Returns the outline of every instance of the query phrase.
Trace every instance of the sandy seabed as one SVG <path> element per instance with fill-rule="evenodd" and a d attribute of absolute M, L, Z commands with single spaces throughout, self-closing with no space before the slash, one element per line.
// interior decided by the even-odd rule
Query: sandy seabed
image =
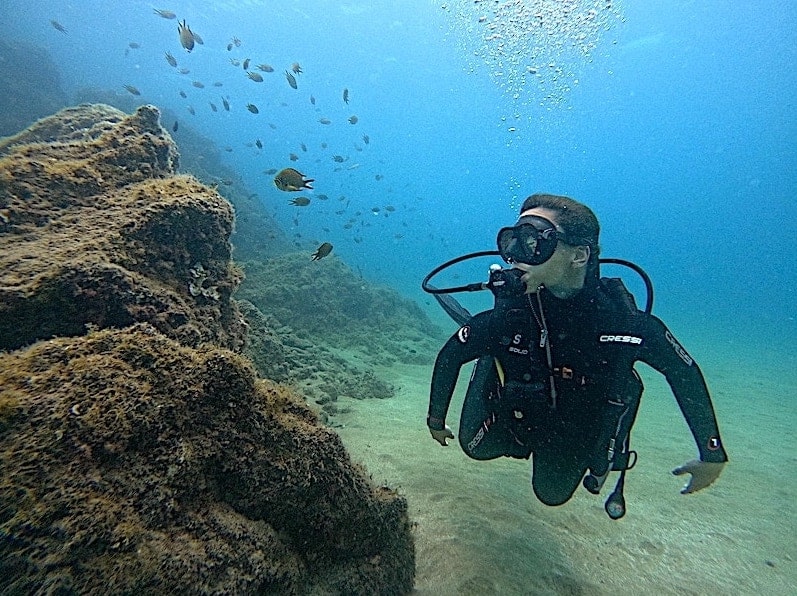
<path fill-rule="evenodd" d="M 553 509 L 538 502 L 530 489 L 530 462 L 504 459 L 483 463 L 468 459 L 454 441 L 445 449 L 432 440 L 424 425 L 431 367 L 405 366 L 379 371 L 401 389 L 393 400 L 343 400 L 352 411 L 341 418 L 339 432 L 355 460 L 365 464 L 375 480 L 397 488 L 407 497 L 416 533 L 417 563 L 416 593 L 472 595 L 503 594 L 746 594 L 797 595 L 797 445 L 794 430 L 797 424 L 797 363 L 790 353 L 785 362 L 759 357 L 761 363 L 731 352 L 727 359 L 710 361 L 693 351 L 707 376 L 730 461 L 716 485 L 693 495 L 680 495 L 685 477 L 673 477 L 669 471 L 697 455 L 692 437 L 663 378 L 647 367 L 639 367 L 647 388 L 632 436 L 632 445 L 641 457 L 626 479 L 627 516 L 618 521 L 609 520 L 602 506 L 617 477 L 613 473 L 598 498 L 580 488 L 569 503 Z M 448 421 L 455 430 L 470 365 L 463 369 Z"/>

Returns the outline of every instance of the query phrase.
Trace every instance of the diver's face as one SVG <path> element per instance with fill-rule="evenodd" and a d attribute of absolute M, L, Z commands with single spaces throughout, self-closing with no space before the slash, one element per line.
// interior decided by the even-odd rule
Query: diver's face
<path fill-rule="evenodd" d="M 544 286 L 555 294 L 559 293 L 561 289 L 572 285 L 572 265 L 576 248 L 559 241 L 551 258 L 538 265 L 532 265 L 520 262 L 513 263 L 512 267 L 524 272 L 520 279 L 526 283 L 527 293 L 536 293 L 540 286 Z M 547 219 L 556 226 L 558 232 L 563 233 L 557 222 L 557 212 L 551 209 L 540 207 L 524 211 L 521 216 L 535 215 Z"/>

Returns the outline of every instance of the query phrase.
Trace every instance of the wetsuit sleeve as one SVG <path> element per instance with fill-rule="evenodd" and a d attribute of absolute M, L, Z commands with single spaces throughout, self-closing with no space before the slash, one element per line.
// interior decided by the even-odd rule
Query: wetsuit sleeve
<path fill-rule="evenodd" d="M 725 462 L 728 458 L 721 441 L 715 414 L 707 386 L 701 371 L 697 364 L 681 345 L 661 320 L 652 315 L 647 318 L 641 360 L 663 374 L 671 388 L 699 449 L 700 459 L 707 462 Z"/>
<path fill-rule="evenodd" d="M 466 363 L 475 359 L 488 352 L 490 310 L 479 314 L 471 318 L 468 322 L 449 338 L 440 351 L 437 356 L 432 375 L 429 407 L 427 421 L 428 426 L 436 431 L 445 427 L 445 420 L 461 367 Z"/>

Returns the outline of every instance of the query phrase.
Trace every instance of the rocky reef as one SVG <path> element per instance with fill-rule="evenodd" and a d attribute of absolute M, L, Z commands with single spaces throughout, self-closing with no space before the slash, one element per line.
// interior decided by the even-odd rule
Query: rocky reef
<path fill-rule="evenodd" d="M 396 388 L 372 371 L 398 364 L 431 365 L 433 356 L 445 339 L 441 330 L 434 325 L 418 306 L 390 288 L 374 286 L 357 277 L 348 266 L 334 255 L 322 261 L 311 261 L 306 253 L 291 252 L 241 264 L 247 275 L 236 295 L 249 328 L 246 353 L 263 376 L 287 383 L 299 390 L 309 402 L 317 404 L 323 420 L 333 426 L 337 426 L 336 415 L 348 413 L 338 402 L 343 396 L 355 399 L 394 397 Z M 350 355 L 347 360 L 339 354 Z"/>
<path fill-rule="evenodd" d="M 208 593 L 351 594 L 404 593 L 412 588 L 414 561 L 405 501 L 388 488 L 373 488 L 362 470 L 352 464 L 337 435 L 319 425 L 314 414 L 292 393 L 269 381 L 257 381 L 248 361 L 228 351 L 210 348 L 199 350 L 184 347 L 143 323 L 124 330 L 99 331 L 82 338 L 55 339 L 0 357 L 0 452 L 4 472 L 0 480 L 0 592 L 22 593 L 57 589 L 88 593 Z"/>
<path fill-rule="evenodd" d="M 0 592 L 117 593 L 403 594 L 411 591 L 414 578 L 414 546 L 405 500 L 387 487 L 374 487 L 365 470 L 352 463 L 335 432 L 323 426 L 298 393 L 272 380 L 258 379 L 252 364 L 244 355 L 247 326 L 233 294 L 243 275 L 230 259 L 233 209 L 226 200 L 191 176 L 175 174 L 179 156 L 171 136 L 160 126 L 158 109 L 143 105 L 132 116 L 103 105 L 81 105 L 61 112 L 0 143 L 0 350 L 0 483 Z M 258 321 L 258 342 L 282 347 L 293 342 L 282 324 L 244 303 L 248 318 Z M 284 357 L 278 366 L 260 366 L 279 380 L 291 378 L 292 360 Z"/>
<path fill-rule="evenodd" d="M 43 338 L 84 334 L 86 326 L 119 327 L 147 321 L 166 334 L 194 347 L 207 341 L 233 349 L 241 348 L 245 334 L 243 319 L 230 298 L 242 275 L 230 262 L 229 236 L 233 225 L 233 210 L 227 201 L 191 177 L 174 175 L 178 159 L 177 147 L 159 123 L 159 112 L 152 106 L 142 106 L 131 117 L 108 106 L 96 105 L 68 108 L 0 144 L 0 349 L 14 349 Z"/>
<path fill-rule="evenodd" d="M 196 128 L 193 117 L 180 116 L 167 108 L 162 111 L 161 120 L 170 131 L 171 136 L 180 147 L 180 172 L 189 173 L 205 185 L 215 188 L 218 193 L 235 206 L 235 225 L 231 240 L 234 247 L 234 260 L 258 259 L 263 255 L 282 254 L 296 249 L 269 212 L 265 209 L 263 200 L 258 193 L 244 184 L 239 174 L 231 168 L 224 154 L 229 154 Z M 74 97 L 74 104 L 91 103 L 109 105 L 131 114 L 139 105 L 140 101 L 126 92 L 121 94 L 113 90 L 91 87 L 87 87 L 77 91 Z M 230 151 L 238 151 L 237 147 L 225 147 Z M 179 125 L 177 131 L 173 130 L 175 122 Z M 0 113 L 0 124 L 4 117 Z"/>
<path fill-rule="evenodd" d="M 417 304 L 403 297 L 391 288 L 375 286 L 356 276 L 346 264 L 334 255 L 321 261 L 311 261 L 307 253 L 290 252 L 278 255 L 269 255 L 261 260 L 241 263 L 247 276 L 236 296 L 250 301 L 262 312 L 274 316 L 279 322 L 337 348 L 361 350 L 378 359 L 373 363 L 390 364 L 398 362 L 413 364 L 431 364 L 432 355 L 439 349 L 439 343 L 446 339 L 444 332 L 433 324 Z"/>

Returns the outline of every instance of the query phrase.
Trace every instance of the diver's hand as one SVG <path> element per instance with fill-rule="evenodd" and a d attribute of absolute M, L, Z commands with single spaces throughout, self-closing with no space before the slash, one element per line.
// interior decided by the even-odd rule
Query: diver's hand
<path fill-rule="evenodd" d="M 724 467 L 726 462 L 705 462 L 698 460 L 692 460 L 673 470 L 672 473 L 677 476 L 685 474 L 691 474 L 691 477 L 687 483 L 681 491 L 681 494 L 690 494 L 700 490 L 712 484 L 719 476 Z"/>
<path fill-rule="evenodd" d="M 437 430 L 429 429 L 431 434 L 434 439 L 443 446 L 447 446 L 446 439 L 453 439 L 454 435 L 451 429 L 448 425 L 445 425 L 443 429 Z"/>

